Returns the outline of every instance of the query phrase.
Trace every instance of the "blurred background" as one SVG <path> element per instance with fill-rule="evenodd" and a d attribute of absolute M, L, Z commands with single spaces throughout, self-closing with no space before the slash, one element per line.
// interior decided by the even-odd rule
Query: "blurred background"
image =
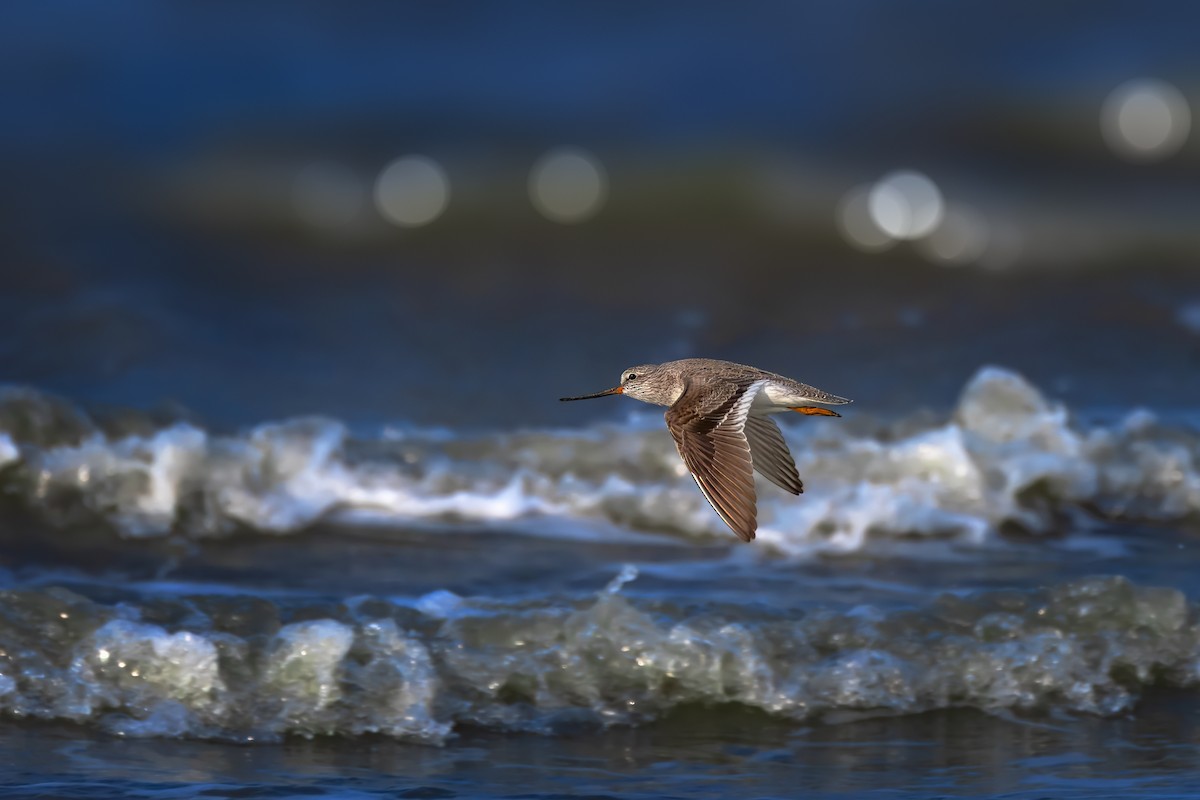
<path fill-rule="evenodd" d="M 44 1 L 0 3 L 0 762 L 15 765 L 0 794 L 27 797 L 33 784 L 100 798 L 219 796 L 248 783 L 277 798 L 308 782 L 307 796 L 498 797 L 794 796 L 799 784 L 839 797 L 1020 796 L 1197 796 L 1200 686 L 1200 116 L 1200 4 L 1180 2 L 432 2 Z M 610 388 L 626 366 L 692 356 L 742 360 L 856 400 L 841 419 L 782 420 L 806 488 L 802 498 L 762 485 L 755 543 L 737 542 L 696 489 L 655 409 L 618 399 L 563 405 L 556 398 Z"/>
<path fill-rule="evenodd" d="M 1199 10 L 1190 3 L 793 3 L 719 4 L 552 3 L 74 2 L 7 4 L 0 29 L 4 124 L 0 128 L 0 375 L 96 407 L 177 408 L 222 428 L 317 411 L 363 425 L 394 421 L 483 428 L 577 424 L 582 409 L 557 406 L 555 397 L 609 387 L 626 365 L 695 355 L 743 360 L 812 382 L 885 414 L 922 405 L 947 407 L 980 363 L 1003 363 L 1073 403 L 1181 409 L 1197 398 L 1200 337 L 1200 131 L 1193 128 L 1200 98 Z M 617 404 L 597 404 L 587 414 L 618 415 Z"/>

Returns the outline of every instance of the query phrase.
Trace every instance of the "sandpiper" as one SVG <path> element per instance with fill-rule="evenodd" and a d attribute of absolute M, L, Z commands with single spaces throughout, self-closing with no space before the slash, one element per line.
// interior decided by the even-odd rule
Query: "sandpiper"
<path fill-rule="evenodd" d="M 750 366 L 718 360 L 694 358 L 632 367 L 622 373 L 619 385 L 599 393 L 559 399 L 571 401 L 621 394 L 668 409 L 664 417 L 682 458 L 707 500 L 730 528 L 744 541 L 754 540 L 757 527 L 754 470 L 788 492 L 799 496 L 804 488 L 779 427 L 767 415 L 789 411 L 812 415 L 840 417 L 836 412 L 809 404 L 842 405 L 851 401 L 797 381 Z"/>

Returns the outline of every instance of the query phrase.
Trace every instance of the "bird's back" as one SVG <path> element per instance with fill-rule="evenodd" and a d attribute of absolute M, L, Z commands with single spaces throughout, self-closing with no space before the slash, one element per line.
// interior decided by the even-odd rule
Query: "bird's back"
<path fill-rule="evenodd" d="M 800 398 L 804 400 L 837 405 L 849 403 L 850 401 L 794 379 L 755 367 L 734 362 L 701 358 L 690 358 L 665 363 L 660 366 L 692 382 L 717 384 L 726 382 L 735 384 L 760 380 L 769 380 L 774 385 L 768 386 L 768 394 L 778 396 L 781 400 L 790 397 Z"/>

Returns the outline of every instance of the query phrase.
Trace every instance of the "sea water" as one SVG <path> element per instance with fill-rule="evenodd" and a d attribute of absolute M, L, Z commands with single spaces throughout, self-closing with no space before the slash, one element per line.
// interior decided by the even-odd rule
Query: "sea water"
<path fill-rule="evenodd" d="M 1179 793 L 1197 764 L 1192 726 L 1200 676 L 1200 599 L 1192 568 L 1200 497 L 1200 434 L 1189 422 L 1135 409 L 1100 421 L 1078 414 L 1009 369 L 984 366 L 945 414 L 782 426 L 807 487 L 799 499 L 760 485 L 760 534 L 753 546 L 738 543 L 704 502 L 654 415 L 569 428 L 464 434 L 404 425 L 363 433 L 331 418 L 288 419 L 221 434 L 191 422 L 107 427 L 65 401 L 22 387 L 0 391 L 0 467 L 7 569 L 0 576 L 0 700 L 7 756 L 21 767 L 5 779 L 8 793 L 76 791 L 92 796 L 219 796 L 237 784 L 241 796 L 553 796 L 582 790 L 597 796 L 788 796 L 798 783 L 832 796 L 980 793 L 1057 797 L 1119 787 L 1143 796 Z"/>

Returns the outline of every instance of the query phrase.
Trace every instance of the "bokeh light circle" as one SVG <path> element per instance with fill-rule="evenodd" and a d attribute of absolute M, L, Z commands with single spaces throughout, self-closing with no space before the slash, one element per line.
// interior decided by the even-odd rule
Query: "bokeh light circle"
<path fill-rule="evenodd" d="M 390 222 L 403 227 L 418 227 L 433 221 L 443 212 L 449 201 L 449 181 L 444 171 L 436 162 L 426 156 L 410 155 L 391 162 L 380 174 L 375 185 L 375 203 L 380 214 Z"/>
<path fill-rule="evenodd" d="M 938 226 L 944 213 L 944 206 L 941 193 L 933 181 L 921 173 L 910 170 L 898 170 L 885 176 L 871 188 L 868 199 L 868 210 L 873 221 L 883 232 L 896 239 L 918 239 L 929 234 Z"/>
<path fill-rule="evenodd" d="M 1103 106 L 1101 117 L 1102 132 L 1110 147 L 1118 154 L 1135 161 L 1149 161 L 1165 158 L 1178 151 L 1190 132 L 1191 114 L 1187 100 L 1179 90 L 1170 84 L 1160 80 L 1140 79 L 1124 83 L 1111 92 Z"/>
<path fill-rule="evenodd" d="M 534 164 L 529 177 L 529 193 L 535 208 L 548 219 L 562 223 L 574 223 L 581 222 L 594 216 L 604 204 L 607 192 L 607 180 L 602 166 L 597 158 L 589 153 L 575 148 L 561 148 L 546 153 Z"/>

